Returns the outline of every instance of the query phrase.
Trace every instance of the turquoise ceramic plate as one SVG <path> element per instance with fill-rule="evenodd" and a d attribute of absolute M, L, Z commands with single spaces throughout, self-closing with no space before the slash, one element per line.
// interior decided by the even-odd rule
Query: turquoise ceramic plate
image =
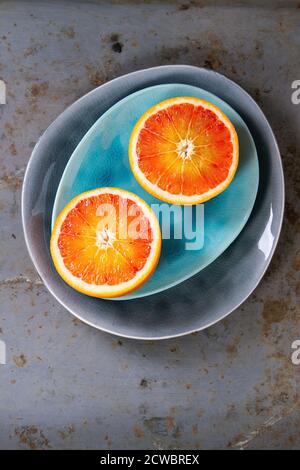
<path fill-rule="evenodd" d="M 202 89 L 182 84 L 165 84 L 147 88 L 130 95 L 117 103 L 97 120 L 78 145 L 67 164 L 58 188 L 53 209 L 52 226 L 63 207 L 73 198 L 81 192 L 104 186 L 113 186 L 129 190 L 137 194 L 150 204 L 159 204 L 160 202 L 142 189 L 133 176 L 128 162 L 128 144 L 131 132 L 135 123 L 146 110 L 160 101 L 177 96 L 193 96 L 207 100 L 218 106 L 232 121 L 238 133 L 240 148 L 240 161 L 234 180 L 222 194 L 207 202 L 197 211 L 195 207 L 183 218 L 183 208 L 177 209 L 170 221 L 170 238 L 164 240 L 161 257 L 157 269 L 149 281 L 137 291 L 118 300 L 142 297 L 167 289 L 187 279 L 204 268 L 217 258 L 236 238 L 246 223 L 254 204 L 258 188 L 259 174 L 257 153 L 253 139 L 244 121 L 229 105 L 214 95 Z M 174 226 L 182 228 L 183 238 L 176 238 L 180 230 L 174 233 Z M 197 237 L 191 238 L 197 227 Z"/>

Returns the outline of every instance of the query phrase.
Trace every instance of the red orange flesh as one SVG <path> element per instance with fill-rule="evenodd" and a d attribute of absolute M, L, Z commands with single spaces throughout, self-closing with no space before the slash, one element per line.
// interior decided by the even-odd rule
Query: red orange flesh
<path fill-rule="evenodd" d="M 180 204 L 193 204 L 203 202 L 215 196 L 224 190 L 231 181 L 235 173 L 238 163 L 239 152 L 237 135 L 234 126 L 221 110 L 209 102 L 191 97 L 180 97 L 163 101 L 146 112 L 135 125 L 130 139 L 129 152 L 130 163 L 136 178 L 145 189 L 158 198 L 171 203 Z"/>
<path fill-rule="evenodd" d="M 116 297 L 132 291 L 148 279 L 154 270 L 159 259 L 161 240 L 159 225 L 155 215 L 145 202 L 132 193 L 115 188 L 102 188 L 79 195 L 68 204 L 59 216 L 55 224 L 51 239 L 51 253 L 56 269 L 65 281 L 80 292 L 97 297 Z"/>

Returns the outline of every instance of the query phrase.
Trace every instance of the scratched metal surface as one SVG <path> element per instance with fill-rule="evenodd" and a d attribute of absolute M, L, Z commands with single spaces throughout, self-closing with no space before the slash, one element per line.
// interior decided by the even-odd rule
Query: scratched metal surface
<path fill-rule="evenodd" d="M 300 11 L 298 2 L 252 2 L 252 8 L 245 2 L 211 2 L 182 0 L 182 2 L 31 2 L 0 2 L 0 76 L 7 84 L 7 104 L 0 107 L 0 232 L 0 338 L 7 343 L 7 365 L 0 365 L 0 448 L 36 449 L 51 448 L 189 448 L 210 449 L 240 448 L 300 449 L 300 368 L 290 361 L 292 340 L 300 339 L 299 285 L 299 161 L 300 157 L 299 134 L 300 105 L 291 104 L 291 82 L 300 78 L 299 57 Z M 143 342 L 121 339 L 94 330 L 76 320 L 54 300 L 39 280 L 26 251 L 21 228 L 20 197 L 23 174 L 32 149 L 39 136 L 66 106 L 96 86 L 120 74 L 145 67 L 173 63 L 188 63 L 212 68 L 235 80 L 254 96 L 268 117 L 279 141 L 285 168 L 287 195 L 286 215 L 280 243 L 270 268 L 254 294 L 230 317 L 204 332 L 179 339 L 161 342 Z"/>

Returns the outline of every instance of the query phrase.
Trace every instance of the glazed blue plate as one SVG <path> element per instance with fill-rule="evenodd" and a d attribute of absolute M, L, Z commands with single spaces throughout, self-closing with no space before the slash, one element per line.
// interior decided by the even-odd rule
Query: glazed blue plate
<path fill-rule="evenodd" d="M 52 218 L 52 226 L 60 212 L 71 199 L 80 193 L 99 187 L 108 186 L 119 187 L 136 193 L 157 210 L 161 202 L 145 191 L 135 179 L 129 165 L 128 154 L 128 144 L 133 127 L 142 114 L 152 106 L 163 100 L 178 96 L 192 96 L 207 100 L 218 106 L 229 118 L 237 130 L 240 147 L 240 159 L 238 169 L 233 181 L 223 193 L 202 205 L 201 209 L 197 208 L 175 207 L 169 220 L 164 217 L 164 223 L 170 225 L 169 229 L 164 225 L 164 233 L 170 233 L 170 237 L 163 240 L 162 254 L 156 271 L 146 284 L 131 294 L 114 300 L 132 299 L 150 295 L 169 288 L 187 279 L 207 266 L 223 253 L 239 234 L 245 225 L 254 205 L 258 187 L 259 177 L 258 159 L 255 145 L 251 135 L 244 121 L 231 106 L 214 95 L 200 88 L 183 84 L 163 84 L 146 88 L 130 95 L 115 104 L 98 119 L 82 139 L 70 158 L 60 181 L 54 204 Z M 175 227 L 181 227 L 182 238 L 177 237 Z"/>

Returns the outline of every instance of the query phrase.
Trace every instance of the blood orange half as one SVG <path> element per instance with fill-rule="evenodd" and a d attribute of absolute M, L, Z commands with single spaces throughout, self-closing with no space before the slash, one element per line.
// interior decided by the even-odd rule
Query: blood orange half
<path fill-rule="evenodd" d="M 129 157 L 131 167 L 136 178 L 143 188 L 156 197 L 167 202 L 177 204 L 195 204 L 204 202 L 224 191 L 233 178 L 237 168 L 239 156 L 239 148 L 237 134 L 233 125 L 226 115 L 217 107 L 211 103 L 194 97 L 178 97 L 163 101 L 148 110 L 139 120 L 134 127 L 129 144 Z"/>
<path fill-rule="evenodd" d="M 73 199 L 63 210 L 58 217 L 52 232 L 50 247 L 52 257 L 55 267 L 65 282 L 80 292 L 95 297 L 118 297 L 130 292 L 141 286 L 151 275 L 155 269 L 160 255 L 161 245 L 161 236 L 159 224 L 153 211 L 143 200 L 130 192 L 115 188 L 100 188 L 81 194 Z"/>

